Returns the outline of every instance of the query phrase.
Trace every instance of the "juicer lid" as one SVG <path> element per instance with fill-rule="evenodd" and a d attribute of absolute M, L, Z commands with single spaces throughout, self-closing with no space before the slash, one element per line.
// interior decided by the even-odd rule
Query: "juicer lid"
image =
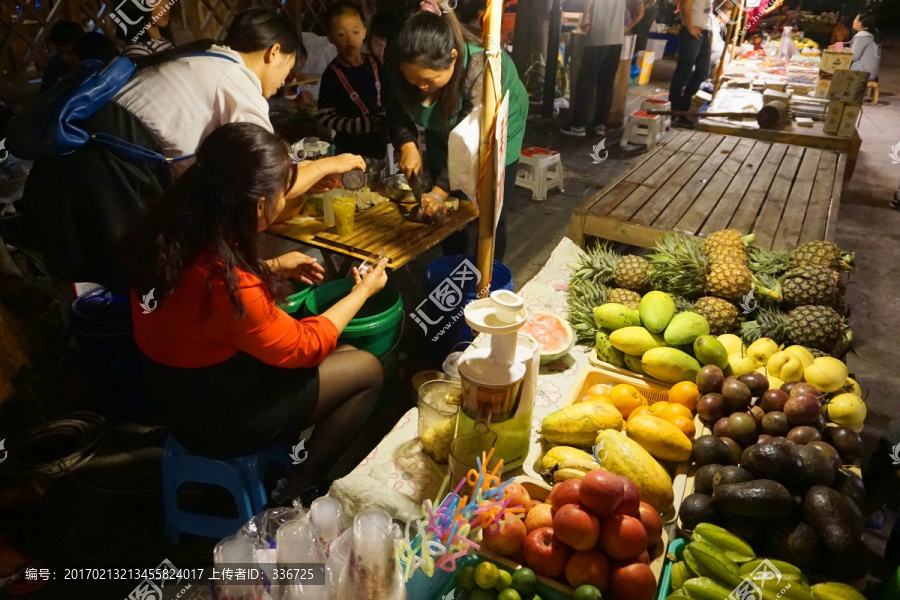
<path fill-rule="evenodd" d="M 474 329 L 488 335 L 500 335 L 513 333 L 522 327 L 527 319 L 527 310 L 521 297 L 514 293 L 507 290 L 498 290 L 491 293 L 489 298 L 474 301 L 465 307 L 464 314 L 467 324 Z"/>

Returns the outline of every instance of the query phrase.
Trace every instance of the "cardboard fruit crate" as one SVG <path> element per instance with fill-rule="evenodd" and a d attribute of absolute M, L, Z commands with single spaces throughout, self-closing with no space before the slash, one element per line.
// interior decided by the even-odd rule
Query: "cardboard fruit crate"
<path fill-rule="evenodd" d="M 540 594 L 545 600 L 568 599 L 574 595 L 575 590 L 566 583 L 559 580 L 537 575 L 539 585 L 552 593 L 547 595 Z M 669 538 L 664 526 L 661 540 L 652 547 L 648 548 L 648 553 L 650 557 L 650 567 L 658 583 L 663 571 L 666 555 L 665 550 L 668 546 Z M 513 479 L 524 487 L 532 499 L 545 502 L 550 493 L 552 487 L 540 479 L 527 476 L 520 476 Z M 478 554 L 507 569 L 513 571 L 521 565 L 508 557 L 501 556 L 483 548 L 478 551 Z"/>
<path fill-rule="evenodd" d="M 668 385 L 627 371 L 618 372 L 612 368 L 590 367 L 581 371 L 560 409 L 577 403 L 586 395 L 591 386 L 598 384 L 616 385 L 623 383 L 633 385 L 651 402 L 668 401 Z M 684 490 L 687 483 L 688 461 L 677 463 L 659 461 L 673 479 L 674 500 L 673 505 L 662 515 L 663 523 L 667 525 L 674 523 L 677 517 L 677 512 L 685 495 Z M 525 474 L 539 481 L 543 481 L 541 474 L 541 462 L 544 454 L 554 446 L 541 439 L 537 444 L 533 444 L 530 452 L 523 466 Z M 694 422 L 698 437 L 705 426 L 699 418 L 695 416 Z"/>

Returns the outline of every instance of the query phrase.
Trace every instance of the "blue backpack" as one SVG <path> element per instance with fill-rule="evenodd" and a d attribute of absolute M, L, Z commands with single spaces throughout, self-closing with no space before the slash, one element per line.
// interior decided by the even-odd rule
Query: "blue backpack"
<path fill-rule="evenodd" d="M 82 128 L 83 121 L 93 115 L 116 95 L 135 73 L 137 65 L 126 57 L 118 57 L 106 65 L 96 60 L 87 60 L 80 63 L 76 72 L 60 81 L 46 93 L 39 96 L 11 121 L 6 132 L 7 148 L 14 156 L 29 160 L 40 160 L 71 153 L 91 141 L 101 144 L 115 154 L 128 160 L 153 163 L 163 167 L 193 157 L 194 153 L 172 158 L 105 133 L 93 134 Z M 237 63 L 235 59 L 226 55 L 209 52 L 199 52 L 185 56 L 207 56 L 221 58 Z"/>

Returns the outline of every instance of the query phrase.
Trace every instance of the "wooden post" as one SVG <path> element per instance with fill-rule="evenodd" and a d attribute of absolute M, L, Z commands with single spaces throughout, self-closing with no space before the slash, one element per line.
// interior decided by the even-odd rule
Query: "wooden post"
<path fill-rule="evenodd" d="M 744 4 L 744 0 L 740 0 L 740 5 L 733 5 L 725 40 L 725 44 L 715 72 L 715 76 L 713 96 L 716 94 L 719 88 L 723 71 L 726 53 L 729 53 L 729 39 L 732 40 L 730 45 L 731 51 L 731 59 L 734 59 L 734 49 L 739 33 L 739 27 L 742 22 Z"/>
<path fill-rule="evenodd" d="M 478 298 L 484 297 L 489 290 L 492 274 L 494 250 L 495 191 L 498 174 L 494 167 L 494 153 L 497 149 L 492 143 L 495 116 L 498 102 L 501 97 L 501 79 L 500 64 L 502 53 L 500 42 L 503 4 L 501 0 L 487 0 L 486 10 L 484 16 L 483 42 L 486 63 L 483 78 L 483 104 L 482 109 L 480 157 L 482 168 L 478 191 L 479 221 L 477 265 L 481 278 L 478 284 Z"/>

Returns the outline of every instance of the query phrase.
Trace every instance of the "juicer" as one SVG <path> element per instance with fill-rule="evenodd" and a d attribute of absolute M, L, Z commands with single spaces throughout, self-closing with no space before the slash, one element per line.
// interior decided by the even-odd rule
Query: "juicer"
<path fill-rule="evenodd" d="M 532 424 L 532 415 L 539 365 L 539 350 L 534 340 L 518 331 L 525 323 L 527 316 L 523 298 L 505 289 L 491 292 L 489 297 L 471 303 L 464 308 L 464 317 L 469 327 L 491 338 L 489 346 L 481 347 L 469 346 L 459 358 L 458 367 L 462 388 L 462 399 L 456 433 L 456 438 L 482 430 L 486 427 L 498 435 L 494 453 L 504 460 L 504 471 L 523 465 L 528 453 Z"/>

